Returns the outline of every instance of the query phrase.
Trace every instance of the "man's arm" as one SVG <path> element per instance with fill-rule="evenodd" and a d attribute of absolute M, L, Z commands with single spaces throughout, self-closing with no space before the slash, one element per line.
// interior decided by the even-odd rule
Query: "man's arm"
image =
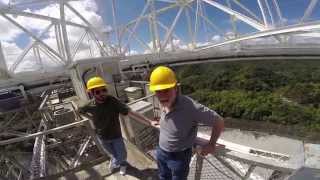
<path fill-rule="evenodd" d="M 210 139 L 208 144 L 202 147 L 200 153 L 203 156 L 205 156 L 210 153 L 214 153 L 216 145 L 216 143 L 220 135 L 224 128 L 224 122 L 223 118 L 219 116 L 214 122 L 212 126 L 212 130 Z"/>
<path fill-rule="evenodd" d="M 154 125 L 153 121 L 150 119 L 149 119 L 142 115 L 136 112 L 130 111 L 129 110 L 128 116 L 138 121 L 139 122 L 148 126 L 152 126 L 156 127 L 158 126 Z"/>
<path fill-rule="evenodd" d="M 215 120 L 213 125 L 212 128 L 211 138 L 210 139 L 209 144 L 215 145 L 217 141 L 217 140 L 219 137 L 224 128 L 224 121 L 222 117 L 218 117 L 220 118 L 217 118 L 217 120 Z"/>

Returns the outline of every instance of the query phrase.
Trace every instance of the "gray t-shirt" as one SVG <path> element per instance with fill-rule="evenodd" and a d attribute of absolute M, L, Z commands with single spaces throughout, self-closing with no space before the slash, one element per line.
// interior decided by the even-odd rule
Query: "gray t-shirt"
<path fill-rule="evenodd" d="M 192 99 L 186 96 L 178 95 L 172 111 L 168 113 L 162 112 L 160 119 L 160 131 L 159 144 L 160 148 L 166 151 L 171 152 L 183 151 L 184 150 L 192 147 L 196 137 L 197 131 L 197 126 L 199 122 L 206 125 L 212 126 L 214 121 L 221 117 L 214 111 L 196 102 Z"/>

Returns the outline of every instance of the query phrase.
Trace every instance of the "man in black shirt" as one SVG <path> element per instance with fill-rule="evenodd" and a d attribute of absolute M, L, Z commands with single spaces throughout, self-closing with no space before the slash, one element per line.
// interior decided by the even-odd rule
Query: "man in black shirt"
<path fill-rule="evenodd" d="M 121 102 L 116 98 L 108 94 L 107 89 L 107 85 L 104 80 L 100 77 L 94 77 L 89 79 L 87 83 L 87 90 L 94 100 L 85 106 L 80 109 L 80 113 L 86 112 L 91 114 L 98 138 L 101 143 L 106 151 L 112 155 L 111 160 L 109 166 L 110 171 L 113 172 L 114 169 L 120 167 L 120 174 L 125 175 L 126 168 L 127 162 L 126 163 L 127 154 L 124 143 L 122 137 L 120 124 L 119 119 L 119 114 L 126 115 L 130 115 L 134 116 L 139 119 L 143 123 L 150 126 L 150 122 L 143 117 L 136 113 L 131 112 L 129 107 L 125 104 Z"/>

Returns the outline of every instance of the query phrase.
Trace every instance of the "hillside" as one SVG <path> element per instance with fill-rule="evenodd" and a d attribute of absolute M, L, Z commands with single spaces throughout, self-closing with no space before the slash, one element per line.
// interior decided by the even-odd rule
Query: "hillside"
<path fill-rule="evenodd" d="M 215 110 L 225 117 L 233 119 L 232 122 L 243 122 L 255 124 L 264 124 L 264 123 L 282 126 L 293 130 L 297 128 L 300 129 L 294 134 L 301 137 L 315 139 L 320 129 L 320 62 L 314 61 L 265 61 L 261 62 L 218 63 L 207 64 L 187 65 L 176 69 L 178 79 L 181 83 L 182 93 L 189 95 L 202 103 Z M 254 129 L 251 124 L 250 130 Z"/>

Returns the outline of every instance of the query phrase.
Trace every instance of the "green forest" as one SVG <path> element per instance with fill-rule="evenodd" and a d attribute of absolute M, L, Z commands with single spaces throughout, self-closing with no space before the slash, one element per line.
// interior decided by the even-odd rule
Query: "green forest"
<path fill-rule="evenodd" d="M 226 118 L 231 118 L 239 121 L 244 120 L 248 121 L 273 123 L 279 125 L 297 127 L 303 130 L 306 135 L 310 132 L 316 134 L 320 131 L 320 62 L 316 61 L 254 61 L 250 62 L 236 62 L 187 65 L 175 69 L 177 73 L 177 77 L 181 85 L 182 93 L 190 96 L 201 103 L 213 109 Z"/>

